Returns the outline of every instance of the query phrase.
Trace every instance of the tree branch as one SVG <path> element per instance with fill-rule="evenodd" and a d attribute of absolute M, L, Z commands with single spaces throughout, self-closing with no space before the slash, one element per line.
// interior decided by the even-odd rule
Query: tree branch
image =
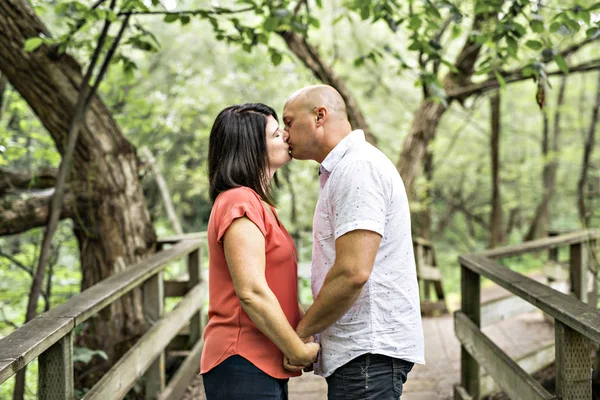
<path fill-rule="evenodd" d="M 25 199 L 21 198 L 9 200 L 7 198 L 0 202 L 0 236 L 18 234 L 36 228 L 43 226 L 47 223 L 49 214 L 49 206 L 53 191 L 47 191 L 43 194 L 37 194 Z M 72 218 L 75 216 L 76 198 L 71 190 L 66 190 L 60 215 L 60 219 Z"/>
<path fill-rule="evenodd" d="M 229 15 L 233 14 L 242 13 L 255 10 L 255 7 L 249 7 L 236 10 L 231 10 L 217 7 L 213 10 L 208 10 L 202 9 L 192 10 L 170 11 L 138 11 L 120 12 L 117 14 L 118 16 L 145 15 L 198 15 L 202 14 L 211 15 Z"/>
<path fill-rule="evenodd" d="M 499 82 L 494 78 L 482 82 L 454 90 L 449 91 L 447 94 L 448 100 L 452 99 L 465 98 L 474 95 L 479 95 L 491 90 L 499 88 Z M 600 70 L 600 59 L 595 59 L 570 68 L 569 69 L 569 73 L 576 73 L 587 72 L 596 70 Z M 502 74 L 507 84 L 523 81 L 532 78 L 523 76 L 521 70 L 508 72 Z M 547 76 L 552 76 L 565 75 L 562 71 L 558 70 L 547 73 Z"/>
<path fill-rule="evenodd" d="M 18 268 L 22 270 L 32 277 L 33 277 L 33 270 L 14 258 L 13 256 L 3 253 L 0 249 L 0 257 L 1 257 L 5 258 L 11 262 Z"/>
<path fill-rule="evenodd" d="M 19 189 L 25 190 L 38 189 L 44 189 L 53 188 L 56 183 L 57 170 L 53 168 L 40 169 L 36 174 L 30 174 L 26 172 L 18 172 L 6 170 L 0 168 L 0 195 Z"/>

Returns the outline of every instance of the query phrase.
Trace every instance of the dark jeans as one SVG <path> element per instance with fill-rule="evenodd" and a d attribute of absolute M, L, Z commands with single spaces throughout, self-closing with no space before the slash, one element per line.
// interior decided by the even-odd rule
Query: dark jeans
<path fill-rule="evenodd" d="M 228 358 L 211 370 L 203 375 L 203 381 L 207 400 L 288 400 L 287 379 L 277 379 L 270 376 L 265 373 L 244 358 L 238 355 L 235 355 Z"/>
<path fill-rule="evenodd" d="M 414 364 L 400 359 L 376 354 L 365 354 L 354 359 L 336 370 L 331 376 L 327 377 L 328 389 L 328 400 L 399 400 L 402 394 L 403 384 L 407 381 L 407 376 Z"/>

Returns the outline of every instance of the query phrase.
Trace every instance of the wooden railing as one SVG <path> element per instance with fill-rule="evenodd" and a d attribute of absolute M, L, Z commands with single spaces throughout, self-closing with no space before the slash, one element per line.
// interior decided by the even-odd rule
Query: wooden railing
<path fill-rule="evenodd" d="M 97 284 L 58 306 L 39 316 L 0 340 L 0 385 L 33 360 L 38 357 L 38 400 L 70 400 L 74 399 L 73 364 L 73 329 L 130 291 L 141 286 L 143 291 L 143 311 L 151 327 L 132 347 L 84 396 L 85 400 L 122 399 L 140 378 L 144 378 L 146 399 L 176 399 L 180 398 L 193 376 L 198 373 L 200 356 L 202 348 L 202 309 L 207 293 L 207 284 L 202 280 L 201 251 L 204 240 L 201 234 L 197 236 L 174 237 L 159 241 L 159 248 L 164 244 L 175 244 L 168 249 L 159 251 L 143 261 Z M 192 349 L 167 386 L 165 382 L 165 350 L 172 340 L 189 324 L 188 348 Z M 170 262 L 187 256 L 189 280 L 185 282 L 163 282 L 163 271 Z M 182 296 L 181 300 L 171 312 L 163 314 L 164 298 L 169 296 Z"/>
<path fill-rule="evenodd" d="M 534 400 L 543 399 L 592 399 L 592 368 L 594 343 L 600 343 L 600 312 L 596 307 L 597 272 L 592 266 L 589 250 L 600 236 L 600 231 L 580 231 L 562 235 L 467 255 L 459 257 L 461 272 L 462 308 L 455 313 L 455 333 L 461 343 L 461 383 L 455 387 L 454 400 L 476 399 L 480 398 L 480 366 L 484 368 L 502 390 L 512 399 Z M 553 395 L 547 391 L 484 334 L 480 331 L 481 321 L 480 282 L 482 277 L 487 278 L 530 303 L 555 319 L 556 390 Z M 492 260 L 537 251 L 557 249 L 566 246 L 570 249 L 569 263 L 573 295 L 563 294 L 543 284 L 511 270 Z"/>

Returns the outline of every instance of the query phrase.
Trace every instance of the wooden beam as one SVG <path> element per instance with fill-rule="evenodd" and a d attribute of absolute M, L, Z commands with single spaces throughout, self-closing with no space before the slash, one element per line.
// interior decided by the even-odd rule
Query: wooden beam
<path fill-rule="evenodd" d="M 122 272 L 112 276 L 95 285 L 58 306 L 39 316 L 0 340 L 0 357 L 4 361 L 0 363 L 0 384 L 6 380 L 61 339 L 77 325 L 83 322 L 131 290 L 162 269 L 168 262 L 186 255 L 202 245 L 202 241 L 189 240 L 177 245 L 169 249 L 153 255 L 147 259 L 126 269 Z"/>
<path fill-rule="evenodd" d="M 588 241 L 600 238 L 600 230 L 582 230 L 563 235 L 544 238 L 515 245 L 502 247 L 478 252 L 477 255 L 484 256 L 490 258 L 500 258 L 512 256 L 544 250 L 548 250 L 554 248 L 564 246 L 568 246 L 575 243 L 587 242 Z"/>
<path fill-rule="evenodd" d="M 152 362 L 165 348 L 171 340 L 178 332 L 197 311 L 205 297 L 208 288 L 204 283 L 191 289 L 174 310 L 169 313 L 146 332 L 142 337 L 102 378 L 82 399 L 87 400 L 122 399 L 149 367 Z"/>
<path fill-rule="evenodd" d="M 600 343 L 600 312 L 596 308 L 586 304 L 571 296 L 559 292 L 543 284 L 518 273 L 510 270 L 494 261 L 478 255 L 459 256 L 460 264 L 476 273 L 493 281 L 504 288 L 527 301 L 551 316 L 569 326 L 597 343 Z"/>
<path fill-rule="evenodd" d="M 184 297 L 187 292 L 189 286 L 188 281 L 181 281 L 172 280 L 164 282 L 164 297 Z"/>
<path fill-rule="evenodd" d="M 188 286 L 193 287 L 201 283 L 202 283 L 202 261 L 201 249 L 199 248 L 189 254 L 187 260 L 187 265 L 189 277 Z M 199 308 L 197 312 L 193 314 L 190 321 L 189 348 L 193 347 L 195 343 L 199 341 L 202 337 L 202 308 L 205 299 L 201 299 Z"/>
<path fill-rule="evenodd" d="M 0 355 L 4 360 L 0 364 L 0 384 L 5 381 L 30 362 L 59 341 L 71 331 L 75 326 L 73 318 L 43 318 L 37 317 L 0 340 Z"/>
<path fill-rule="evenodd" d="M 588 260 L 587 249 L 585 243 L 575 243 L 570 246 L 569 259 L 569 268 L 572 281 L 572 286 L 575 297 L 585 303 L 588 303 Z"/>
<path fill-rule="evenodd" d="M 514 295 L 509 294 L 509 295 L 484 303 L 481 308 L 481 326 L 487 326 L 524 313 L 533 312 L 538 310 L 536 307 L 519 297 Z"/>
<path fill-rule="evenodd" d="M 166 389 L 160 395 L 157 400 L 179 400 L 183 396 L 193 377 L 199 374 L 199 368 L 201 355 L 204 343 L 204 340 L 199 340 L 191 351 L 190 353 L 174 375 Z"/>
<path fill-rule="evenodd" d="M 516 360 L 517 364 L 528 374 L 532 374 L 541 370 L 552 364 L 555 359 L 555 346 L 554 342 L 549 342 L 541 347 L 530 352 L 520 357 Z M 480 379 L 481 383 L 481 396 L 483 397 L 500 390 L 494 381 L 494 379 L 489 374 L 483 374 Z"/>
<path fill-rule="evenodd" d="M 481 284 L 481 280 L 479 275 L 461 265 L 461 310 L 476 327 L 480 327 L 481 315 L 480 288 Z M 475 399 L 479 399 L 480 384 L 479 379 L 479 365 L 473 355 L 468 352 L 465 346 L 461 346 L 461 385 L 466 389 L 467 393 Z"/>
<path fill-rule="evenodd" d="M 164 298 L 163 271 L 161 271 L 143 283 L 143 305 L 144 315 L 150 326 L 154 324 L 163 316 L 164 310 Z M 145 392 L 145 400 L 155 400 L 160 393 L 164 390 L 166 381 L 165 374 L 165 352 L 161 351 L 144 374 Z"/>
<path fill-rule="evenodd" d="M 186 240 L 207 240 L 207 232 L 199 232 L 197 233 L 191 233 L 179 235 L 175 235 L 162 237 L 157 239 L 157 242 L 161 244 L 174 244 Z"/>
<path fill-rule="evenodd" d="M 549 400 L 554 399 L 554 396 L 548 392 L 534 379 L 509 357 L 486 336 L 479 329 L 462 311 L 456 311 L 454 320 L 456 336 L 472 357 L 493 377 L 496 382 L 511 399 L 520 400 Z"/>
<path fill-rule="evenodd" d="M 439 268 L 424 264 L 420 264 L 417 270 L 417 275 L 419 280 L 437 281 L 441 281 L 442 278 L 440 269 Z"/>
<path fill-rule="evenodd" d="M 67 316 L 75 318 L 75 324 L 78 325 L 139 285 L 165 267 L 169 262 L 187 255 L 202 245 L 202 241 L 187 241 L 155 254 L 145 260 L 130 267 L 121 272 L 102 281 L 62 304 L 41 315 L 41 317 L 63 317 Z"/>

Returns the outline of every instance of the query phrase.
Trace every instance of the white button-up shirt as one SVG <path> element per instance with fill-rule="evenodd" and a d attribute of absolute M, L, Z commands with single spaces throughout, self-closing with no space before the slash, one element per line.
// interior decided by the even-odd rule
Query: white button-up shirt
<path fill-rule="evenodd" d="M 313 296 L 317 296 L 329 271 L 335 260 L 335 240 L 346 233 L 357 229 L 374 231 L 382 236 L 372 272 L 358 299 L 340 319 L 320 334 L 321 354 L 315 369 L 316 373 L 325 377 L 331 375 L 336 369 L 362 354 L 371 353 L 384 355 L 416 363 L 424 364 L 424 340 L 420 314 L 419 291 L 411 235 L 410 211 L 404 185 L 393 163 L 380 151 L 365 141 L 364 133 L 357 129 L 343 139 L 328 155 L 320 166 L 320 192 L 313 223 L 313 246 L 311 284 Z"/>

